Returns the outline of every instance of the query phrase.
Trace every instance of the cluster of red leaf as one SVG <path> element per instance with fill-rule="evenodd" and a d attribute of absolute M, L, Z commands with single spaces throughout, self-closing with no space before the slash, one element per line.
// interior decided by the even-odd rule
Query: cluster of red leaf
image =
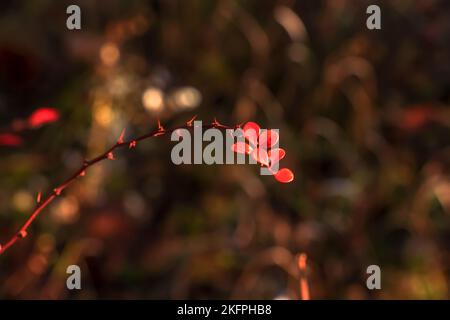
<path fill-rule="evenodd" d="M 23 138 L 17 133 L 26 129 L 35 129 L 40 127 L 43 125 L 57 121 L 59 118 L 59 113 L 56 109 L 47 107 L 45 108 L 40 108 L 34 111 L 28 118 L 24 120 L 20 119 L 14 121 L 14 124 L 10 130 L 12 132 L 0 133 L 0 146 L 20 146 L 23 142 Z"/>
<path fill-rule="evenodd" d="M 289 168 L 283 168 L 275 172 L 274 165 L 276 164 L 284 157 L 286 153 L 284 149 L 280 148 L 271 148 L 276 145 L 279 139 L 279 134 L 273 130 L 268 130 L 262 131 L 259 125 L 254 122 L 247 122 L 243 128 L 243 134 L 248 143 L 244 142 L 238 142 L 232 145 L 232 150 L 237 153 L 250 155 L 254 160 L 262 166 L 267 167 L 273 174 L 276 180 L 282 183 L 291 183 L 294 179 L 294 174 Z"/>

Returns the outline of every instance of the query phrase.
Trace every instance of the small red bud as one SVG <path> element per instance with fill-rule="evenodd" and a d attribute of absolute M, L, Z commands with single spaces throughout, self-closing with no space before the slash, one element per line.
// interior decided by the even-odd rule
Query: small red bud
<path fill-rule="evenodd" d="M 157 122 L 158 126 L 158 132 L 153 135 L 156 137 L 162 135 L 165 133 L 165 129 L 164 128 L 161 124 L 159 118 Z"/>
<path fill-rule="evenodd" d="M 17 236 L 21 238 L 25 238 L 27 235 L 27 231 L 24 230 L 20 230 L 17 235 Z"/>
<path fill-rule="evenodd" d="M 215 117 L 212 123 L 212 126 L 218 128 L 224 128 L 227 126 L 225 126 L 219 122 Z"/>
<path fill-rule="evenodd" d="M 54 191 L 55 195 L 58 196 L 61 194 L 61 189 L 59 188 L 55 188 Z"/>
<path fill-rule="evenodd" d="M 80 172 L 79 176 L 82 177 L 84 177 L 86 173 L 86 171 L 82 170 L 84 171 Z"/>
<path fill-rule="evenodd" d="M 134 140 L 130 142 L 129 145 L 129 149 L 135 148 L 137 144 L 138 143 Z"/>
<path fill-rule="evenodd" d="M 194 121 L 197 117 L 197 115 L 194 115 L 190 120 L 186 122 L 186 124 L 188 127 L 192 127 Z"/>
<path fill-rule="evenodd" d="M 110 152 L 107 154 L 107 158 L 110 160 L 115 160 L 114 155 L 112 152 Z"/>
<path fill-rule="evenodd" d="M 124 143 L 124 139 L 125 131 L 127 129 L 123 129 L 119 138 L 117 141 L 117 144 L 121 144 Z"/>
<path fill-rule="evenodd" d="M 160 120 L 158 119 L 157 123 L 158 121 L 158 131 L 162 131 L 161 132 L 165 130 L 163 126 L 161 124 Z"/>

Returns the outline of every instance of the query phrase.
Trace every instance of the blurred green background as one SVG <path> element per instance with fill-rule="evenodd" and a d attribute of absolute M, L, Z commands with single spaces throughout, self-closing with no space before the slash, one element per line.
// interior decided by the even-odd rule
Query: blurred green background
<path fill-rule="evenodd" d="M 0 127 L 5 133 L 16 118 L 24 118 L 38 108 L 52 106 L 62 114 L 59 122 L 21 133 L 24 143 L 16 147 L 0 146 L 0 243 L 4 243 L 20 227 L 34 207 L 37 192 L 45 194 L 75 171 L 83 160 L 104 152 L 126 126 L 129 137 L 153 130 L 159 117 L 166 128 L 181 125 L 195 114 L 206 123 L 215 118 L 229 125 L 255 120 L 265 128 L 279 128 L 287 156 L 281 163 L 294 171 L 297 179 L 291 184 L 278 184 L 273 178 L 260 176 L 256 165 L 217 166 L 195 165 L 175 166 L 169 158 L 174 143 L 167 137 L 141 142 L 135 150 L 117 152 L 115 161 L 102 162 L 69 188 L 43 212 L 30 229 L 29 236 L 0 257 L 0 298 L 28 299 L 163 298 L 189 298 L 298 299 L 299 295 L 296 257 L 301 251 L 308 255 L 308 280 L 312 299 L 449 299 L 450 261 L 450 130 L 450 1 L 440 0 L 353 1 L 349 0 L 155 1 L 132 0 L 84 1 L 0 1 Z M 78 3 L 82 13 L 82 30 L 70 31 L 66 28 L 66 6 Z M 382 9 L 382 29 L 371 31 L 366 28 L 366 7 L 377 3 Z M 82 271 L 82 291 L 66 290 L 67 265 L 78 264 Z M 366 268 L 373 263 L 382 267 L 382 290 L 366 289 Z"/>

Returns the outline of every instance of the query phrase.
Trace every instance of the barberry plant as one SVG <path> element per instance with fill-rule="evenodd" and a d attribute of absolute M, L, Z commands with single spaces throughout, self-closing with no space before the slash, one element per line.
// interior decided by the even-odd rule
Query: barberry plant
<path fill-rule="evenodd" d="M 16 243 L 27 236 L 29 227 L 44 209 L 70 185 L 79 178 L 84 177 L 90 167 L 105 160 L 115 160 L 115 152 L 117 149 L 124 148 L 132 149 L 136 147 L 138 142 L 151 138 L 166 135 L 181 129 L 192 129 L 196 115 L 182 126 L 167 131 L 158 120 L 156 129 L 148 133 L 138 137 L 130 139 L 125 139 L 126 132 L 124 128 L 115 144 L 102 154 L 90 160 L 84 160 L 79 169 L 75 171 L 72 175 L 59 185 L 53 189 L 53 191 L 45 197 L 39 192 L 37 196 L 37 204 L 34 210 L 25 222 L 15 234 L 8 240 L 4 244 L 0 244 L 0 255 L 6 251 Z M 241 152 L 241 147 L 244 147 L 245 153 L 251 154 L 260 165 L 272 170 L 273 165 L 285 156 L 285 151 L 279 148 L 275 149 L 270 149 L 279 139 L 278 134 L 274 135 L 272 130 L 267 130 L 260 134 L 259 126 L 253 122 L 248 122 L 244 127 L 244 134 L 251 145 L 243 144 L 235 145 L 231 148 L 237 152 Z M 27 125 L 31 128 L 35 128 L 58 119 L 59 115 L 54 109 L 47 108 L 43 108 L 32 114 L 27 120 Z M 284 168 L 274 173 L 275 178 L 282 183 L 288 183 L 293 181 L 294 175 L 290 169 Z M 202 126 L 206 129 L 210 128 L 223 129 L 240 129 L 240 124 L 233 127 L 221 124 L 215 119 L 211 124 Z M 250 131 L 254 131 L 253 137 Z"/>

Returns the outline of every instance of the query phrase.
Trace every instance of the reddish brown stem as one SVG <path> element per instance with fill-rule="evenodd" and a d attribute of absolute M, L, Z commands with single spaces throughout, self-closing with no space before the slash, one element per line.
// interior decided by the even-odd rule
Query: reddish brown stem
<path fill-rule="evenodd" d="M 301 300 L 310 300 L 309 286 L 308 285 L 306 270 L 307 255 L 305 253 L 301 253 L 298 258 L 299 278 L 300 296 Z"/>
<path fill-rule="evenodd" d="M 130 148 L 135 147 L 137 142 L 154 137 L 156 137 L 171 133 L 176 130 L 181 129 L 191 129 L 193 126 L 192 121 L 188 121 L 185 125 L 174 129 L 166 130 L 158 124 L 158 128 L 151 132 L 127 141 L 123 141 L 123 133 L 115 144 L 104 153 L 90 160 L 85 160 L 79 169 L 73 174 L 58 186 L 54 188 L 52 193 L 46 198 L 39 202 L 34 210 L 29 217 L 15 235 L 14 235 L 5 243 L 0 245 L 0 255 L 1 255 L 19 240 L 26 237 L 28 228 L 42 211 L 45 208 L 57 197 L 61 194 L 61 192 L 74 182 L 79 177 L 83 177 L 88 168 L 106 159 L 110 159 L 116 149 L 121 148 L 126 146 Z M 215 118 L 213 123 L 202 127 L 205 128 L 213 128 L 234 129 L 234 128 L 220 124 Z"/>

